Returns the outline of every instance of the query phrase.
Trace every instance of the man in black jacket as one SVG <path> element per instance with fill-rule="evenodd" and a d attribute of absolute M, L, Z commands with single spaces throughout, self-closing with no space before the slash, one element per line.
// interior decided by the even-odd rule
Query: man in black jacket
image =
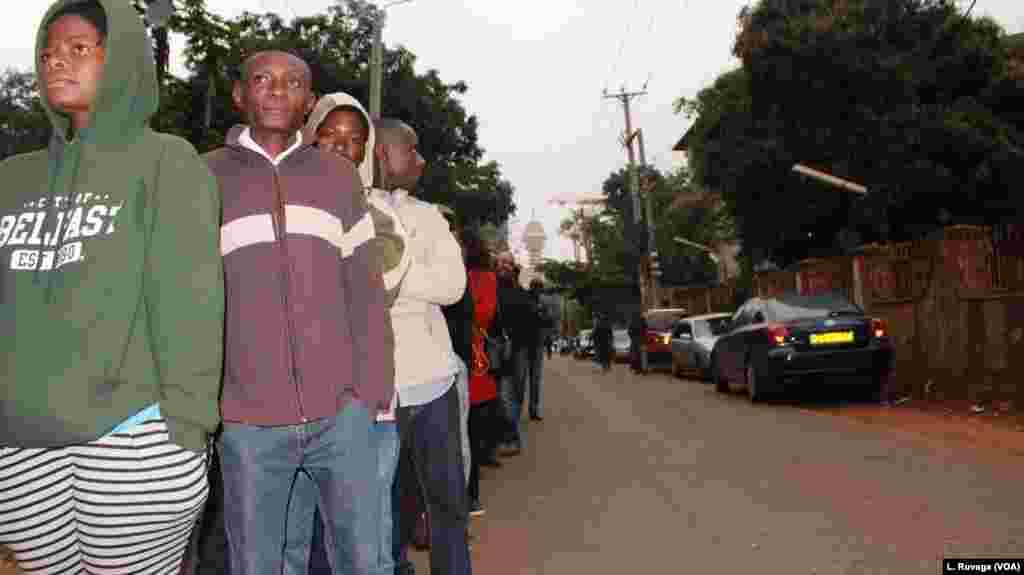
<path fill-rule="evenodd" d="M 445 318 L 452 342 L 454 351 L 466 367 L 472 365 L 472 350 L 474 311 L 474 303 L 470 290 L 467 288 L 458 302 L 447 306 L 442 306 L 442 312 Z M 458 378 L 457 382 L 461 409 L 460 415 L 464 462 L 468 474 L 470 463 L 470 448 L 468 436 L 469 397 L 468 382 L 463 378 Z M 456 227 L 454 212 L 442 210 L 449 222 L 450 227 L 453 234 L 461 246 L 461 231 Z"/>
<path fill-rule="evenodd" d="M 536 339 L 527 350 L 526 378 L 529 388 L 529 416 L 532 421 L 542 421 L 541 409 L 542 401 L 544 350 L 547 346 L 547 340 L 551 327 L 551 318 L 546 306 L 542 300 L 541 295 L 543 288 L 543 281 L 536 278 L 530 281 L 529 295 L 533 309 L 531 316 Z"/>
<path fill-rule="evenodd" d="M 525 396 L 528 356 L 530 349 L 539 345 L 539 331 L 535 319 L 535 307 L 529 293 L 520 286 L 519 281 L 520 270 L 512 253 L 506 252 L 499 255 L 496 260 L 496 272 L 498 280 L 498 301 L 511 341 L 512 357 L 499 385 L 499 391 L 508 421 L 507 431 L 505 435 L 505 449 L 501 452 L 506 455 L 517 455 L 524 446 L 525 434 L 521 432 L 519 421 Z"/>

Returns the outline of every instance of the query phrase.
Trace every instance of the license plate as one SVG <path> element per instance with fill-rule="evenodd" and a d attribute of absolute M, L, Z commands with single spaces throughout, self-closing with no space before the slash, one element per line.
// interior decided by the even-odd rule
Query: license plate
<path fill-rule="evenodd" d="M 812 334 L 810 337 L 810 343 L 813 345 L 851 343 L 854 341 L 854 335 L 853 331 L 843 331 L 841 332 L 829 332 L 817 334 Z"/>

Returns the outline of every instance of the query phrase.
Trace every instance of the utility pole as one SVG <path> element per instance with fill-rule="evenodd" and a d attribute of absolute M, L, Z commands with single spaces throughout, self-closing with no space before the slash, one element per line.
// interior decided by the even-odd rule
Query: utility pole
<path fill-rule="evenodd" d="M 382 9 L 378 14 L 374 24 L 374 40 L 371 51 L 370 66 L 370 115 L 372 120 L 377 120 L 381 118 L 382 85 L 383 51 L 382 31 L 386 14 Z"/>
<path fill-rule="evenodd" d="M 609 94 L 606 89 L 603 96 L 607 99 L 616 99 L 622 104 L 625 117 L 625 135 L 622 141 L 627 150 L 629 181 L 629 186 L 632 200 L 634 225 L 640 226 L 641 220 L 641 209 L 639 183 L 639 175 L 636 168 L 634 151 L 632 145 L 632 136 L 633 132 L 630 105 L 632 99 L 639 96 L 646 95 L 646 90 L 631 92 L 622 89 L 619 93 Z M 649 301 L 646 285 L 642 254 L 638 253 L 637 275 L 641 293 L 641 307 L 646 307 Z"/>
<path fill-rule="evenodd" d="M 652 196 L 653 192 L 653 185 L 642 186 L 645 212 L 647 216 L 647 252 L 649 259 L 648 265 L 650 286 L 650 299 L 652 306 L 658 306 L 658 278 L 660 274 L 656 241 L 654 215 Z M 638 142 L 640 169 L 647 167 L 642 129 L 635 130 L 635 136 Z"/>
<path fill-rule="evenodd" d="M 379 7 L 374 23 L 374 40 L 371 51 L 370 66 L 370 115 L 373 120 L 381 119 L 383 64 L 383 41 L 382 36 L 386 18 L 386 9 L 393 6 L 410 2 L 413 0 L 395 0 Z"/>
<path fill-rule="evenodd" d="M 174 13 L 175 9 L 172 0 L 145 0 L 145 11 L 144 16 L 146 21 L 152 28 L 152 34 L 155 42 L 156 62 L 158 84 L 162 87 L 166 76 L 168 72 L 170 51 L 167 27 Z"/>

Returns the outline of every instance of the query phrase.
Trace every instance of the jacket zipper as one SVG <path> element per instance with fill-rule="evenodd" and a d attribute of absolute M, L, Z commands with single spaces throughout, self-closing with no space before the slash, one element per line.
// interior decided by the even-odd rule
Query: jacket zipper
<path fill-rule="evenodd" d="M 286 329 L 290 351 L 291 373 L 296 392 L 300 418 L 304 424 L 308 421 L 305 415 L 302 393 L 302 381 L 301 372 L 298 366 L 294 320 L 289 302 L 291 262 L 287 251 L 286 230 L 285 205 L 280 185 L 278 169 L 275 165 L 273 172 L 274 198 L 274 208 L 271 212 L 275 236 L 281 251 L 282 260 L 280 268 L 281 300 L 287 320 Z"/>

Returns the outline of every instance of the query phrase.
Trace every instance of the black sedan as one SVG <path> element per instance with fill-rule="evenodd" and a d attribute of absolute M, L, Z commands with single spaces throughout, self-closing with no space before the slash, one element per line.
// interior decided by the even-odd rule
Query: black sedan
<path fill-rule="evenodd" d="M 826 383 L 854 381 L 870 385 L 874 395 L 880 394 L 882 383 L 892 367 L 893 348 L 884 321 L 866 316 L 862 309 L 837 293 L 814 295 L 789 294 L 773 298 L 752 298 L 733 314 L 726 332 L 716 341 L 712 354 L 712 376 L 719 392 L 728 392 L 730 384 L 743 385 L 752 402 L 782 393 L 788 385 L 810 380 Z"/>

